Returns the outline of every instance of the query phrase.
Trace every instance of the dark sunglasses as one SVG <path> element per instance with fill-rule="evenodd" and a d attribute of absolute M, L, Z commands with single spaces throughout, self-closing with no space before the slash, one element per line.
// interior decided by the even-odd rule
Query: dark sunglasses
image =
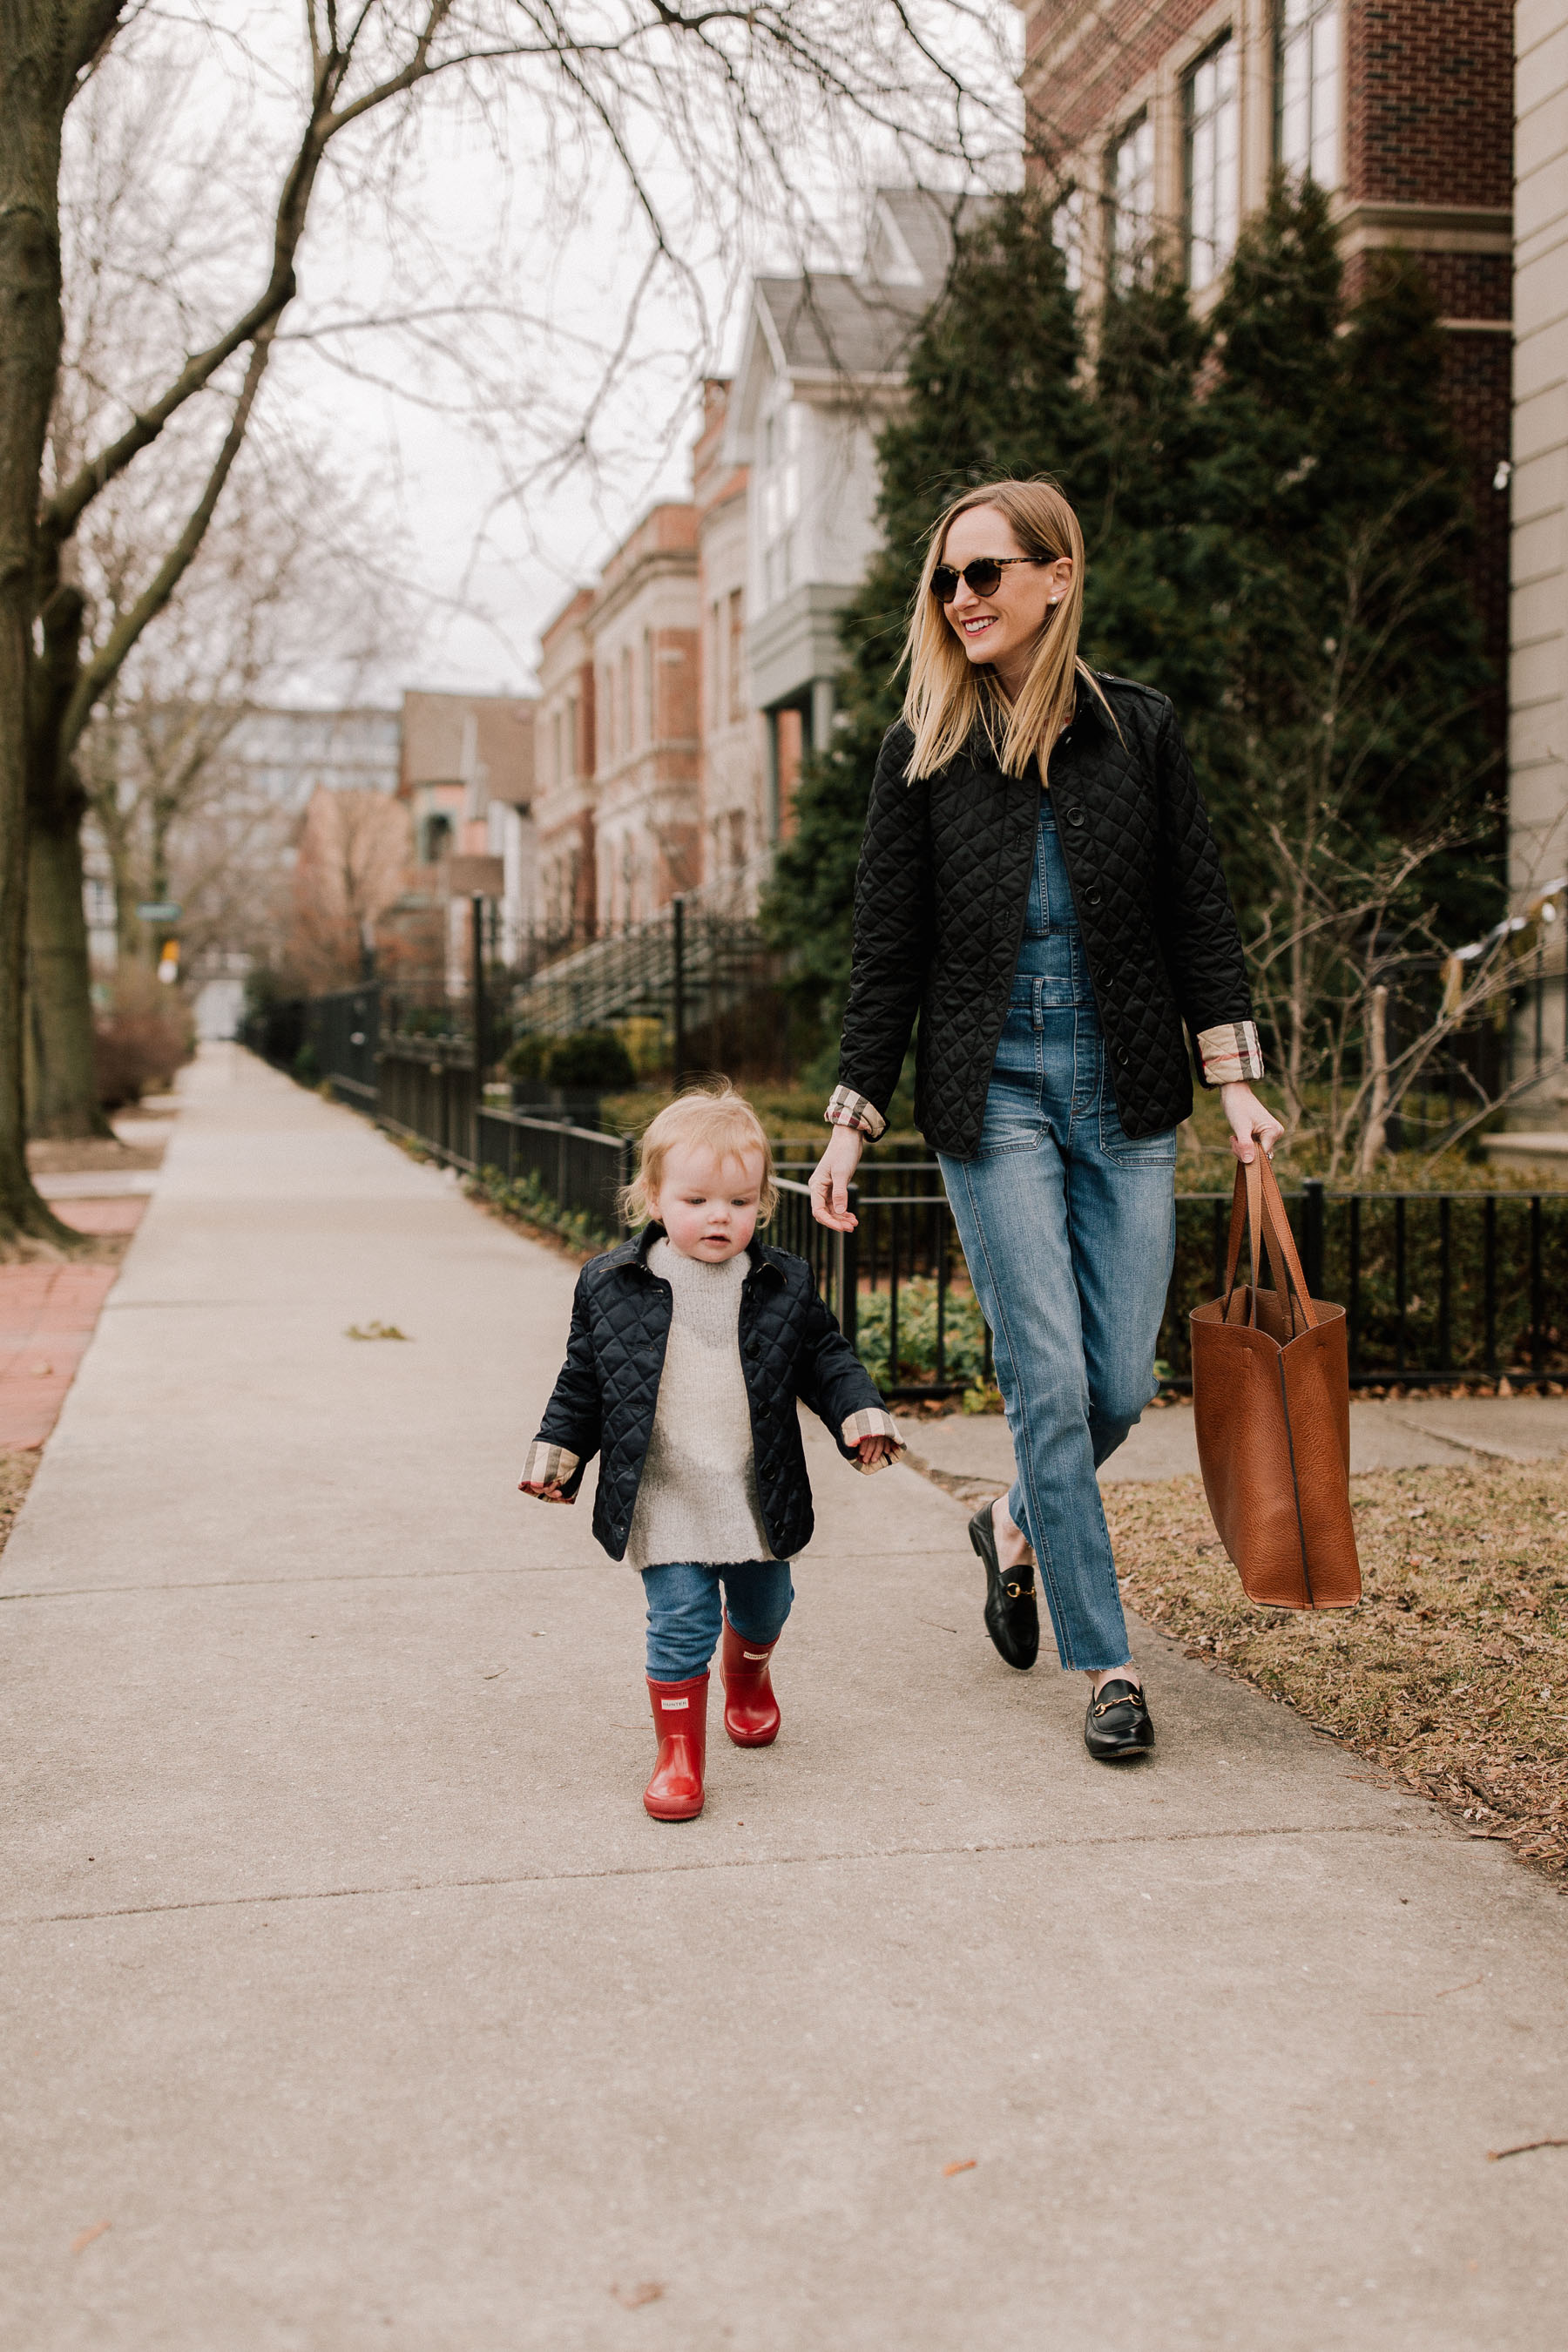
<path fill-rule="evenodd" d="M 993 594 L 1000 583 L 1003 570 L 1011 564 L 1038 562 L 1041 559 L 1019 557 L 1005 559 L 977 559 L 959 570 L 946 564 L 938 564 L 931 575 L 931 589 L 937 600 L 945 605 L 956 598 L 961 577 L 977 596 Z"/>

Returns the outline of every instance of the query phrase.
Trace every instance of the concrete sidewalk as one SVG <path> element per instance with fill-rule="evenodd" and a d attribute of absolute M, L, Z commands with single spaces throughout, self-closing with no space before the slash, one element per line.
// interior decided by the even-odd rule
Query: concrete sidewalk
<path fill-rule="evenodd" d="M 1568 1397 L 1487 1398 L 1410 1395 L 1398 1399 L 1351 1402 L 1352 1474 L 1384 1469 L 1459 1465 L 1479 1459 L 1500 1459 L 1521 1463 L 1557 1458 L 1568 1450 Z M 949 1414 L 900 1421 L 912 1462 L 967 1488 L 1002 1490 L 1014 1481 L 1014 1454 L 1006 1423 L 1000 1414 Z M 1151 1409 L 1100 1471 L 1100 1484 L 1151 1481 L 1199 1472 L 1191 1404 L 1182 1403 Z"/>
<path fill-rule="evenodd" d="M 595 1553 L 587 1516 L 527 1507 L 514 1479 L 561 1354 L 574 1267 L 493 1223 L 367 1128 L 239 1055 L 209 1051 L 194 1073 L 167 1166 L 4 1559 L 7 2183 L 0 2221 L 5 2352 L 641 2352 L 1095 2351 L 1107 2341 L 1301 2352 L 1474 2352 L 1556 2341 L 1568 2284 L 1563 2149 L 1488 2164 L 1487 2150 L 1568 2133 L 1568 1909 L 1543 1883 L 1375 1779 L 1281 1708 L 1143 1638 L 1162 1741 L 1152 1765 L 1115 1775 L 1086 1759 L 1076 1679 L 1010 1674 L 985 1643 L 963 1507 L 906 1469 L 861 1481 L 813 1443 L 821 1525 L 779 1661 L 785 1732 L 763 1754 L 712 1744 L 710 1809 L 695 1825 L 654 1826 L 638 1803 L 649 1756 L 636 1579 Z M 409 1342 L 348 1339 L 374 1318 Z"/>

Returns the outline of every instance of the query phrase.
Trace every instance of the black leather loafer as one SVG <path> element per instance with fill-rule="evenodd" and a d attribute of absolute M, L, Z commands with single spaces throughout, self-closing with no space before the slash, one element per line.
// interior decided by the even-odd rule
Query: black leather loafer
<path fill-rule="evenodd" d="M 968 1526 L 972 1545 L 986 1569 L 987 1590 L 984 1613 L 985 1627 L 997 1652 L 1009 1665 L 1020 1670 L 1031 1669 L 1037 1659 L 1039 1646 L 1039 1623 L 1032 1563 L 1004 1571 L 999 1560 L 992 1518 L 992 1507 L 987 1505 L 974 1514 Z"/>
<path fill-rule="evenodd" d="M 1119 1761 L 1148 1753 L 1154 1745 L 1153 1725 L 1141 1687 L 1123 1678 L 1114 1676 L 1102 1684 L 1097 1696 L 1091 1699 L 1086 1717 L 1084 1738 L 1089 1753 L 1098 1760 Z"/>

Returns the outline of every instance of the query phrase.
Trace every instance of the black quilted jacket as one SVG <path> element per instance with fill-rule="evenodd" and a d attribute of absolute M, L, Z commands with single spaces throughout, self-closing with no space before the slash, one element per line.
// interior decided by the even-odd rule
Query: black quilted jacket
<path fill-rule="evenodd" d="M 1037 837 L 1039 785 L 1035 773 L 1005 777 L 981 730 L 943 771 L 911 784 L 904 777 L 912 738 L 901 722 L 885 737 L 872 789 L 856 887 L 853 979 L 842 1032 L 839 1081 L 885 1115 L 918 1013 L 916 1121 L 935 1150 L 963 1158 L 978 1147 L 986 1093 L 1021 942 Z M 1130 1139 L 1170 1129 L 1192 1110 L 1191 1073 L 1184 1034 L 1252 1017 L 1241 940 L 1205 807 L 1169 698 L 1148 687 L 1101 675 L 1123 741 L 1081 678 L 1075 715 L 1049 758 L 1049 785 L 1101 1024 L 1120 1121 Z"/>
<path fill-rule="evenodd" d="M 603 1452 L 592 1528 L 612 1559 L 623 1559 L 651 1433 L 671 1317 L 671 1286 L 647 1266 L 647 1253 L 663 1229 L 652 1223 L 637 1237 L 588 1262 L 576 1285 L 566 1360 L 541 1423 L 540 1440 L 568 1448 L 582 1458 L 564 1492 L 575 1494 L 588 1459 Z M 812 1498 L 796 1409 L 797 1397 L 823 1420 L 847 1460 L 857 1458 L 839 1434 L 844 1422 L 859 1410 L 882 1407 L 880 1393 L 838 1329 L 805 1259 L 754 1241 L 739 1307 L 740 1346 L 750 1406 L 758 1493 L 771 1551 L 783 1559 L 806 1546 L 815 1528 Z"/>

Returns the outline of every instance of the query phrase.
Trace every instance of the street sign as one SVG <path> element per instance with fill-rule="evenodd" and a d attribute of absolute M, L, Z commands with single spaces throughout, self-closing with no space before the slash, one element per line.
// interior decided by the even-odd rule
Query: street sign
<path fill-rule="evenodd" d="M 159 925 L 178 922 L 184 909 L 179 902 L 164 901 L 149 901 L 139 904 L 136 910 L 139 920 L 149 924 Z"/>

